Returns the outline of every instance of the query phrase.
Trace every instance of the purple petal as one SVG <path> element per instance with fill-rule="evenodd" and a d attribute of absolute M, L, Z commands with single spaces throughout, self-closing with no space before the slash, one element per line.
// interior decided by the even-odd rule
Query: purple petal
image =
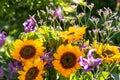
<path fill-rule="evenodd" d="M 50 66 L 54 66 L 52 64 L 53 58 L 50 58 L 46 65 L 44 66 L 47 68 L 52 67 Z"/>
<path fill-rule="evenodd" d="M 6 40 L 5 32 L 2 32 L 0 35 L 0 46 L 1 48 L 4 44 Z"/>
<path fill-rule="evenodd" d="M 31 18 L 30 19 L 34 22 L 36 22 L 35 17 L 34 19 L 34 15 L 29 17 Z"/>
<path fill-rule="evenodd" d="M 43 56 L 42 55 L 41 60 L 45 61 L 46 62 L 48 63 L 44 66 L 48 67 L 51 67 L 52 65 L 53 58 L 51 58 L 52 52 L 53 54 L 53 49 L 51 50 Z"/>
<path fill-rule="evenodd" d="M 95 68 L 92 66 L 87 65 L 85 66 L 84 67 L 84 72 L 87 72 L 93 70 Z"/>
<path fill-rule="evenodd" d="M 61 20 L 62 20 L 62 16 L 61 14 L 57 17 Z"/>
<path fill-rule="evenodd" d="M 62 17 L 61 12 L 61 7 L 58 7 L 55 11 L 53 15 L 53 16 L 58 17 L 61 21 Z"/>
<path fill-rule="evenodd" d="M 87 49 L 88 47 L 88 45 L 84 45 L 80 47 L 83 49 Z"/>
<path fill-rule="evenodd" d="M 93 52 L 97 49 L 93 49 L 89 50 L 87 57 L 89 61 L 90 60 L 94 59 L 92 55 L 92 51 Z"/>
<path fill-rule="evenodd" d="M 36 22 L 35 18 L 33 17 L 35 16 L 30 16 L 30 19 L 28 19 L 23 23 L 24 29 L 25 32 L 29 32 L 34 30 L 35 28 L 35 26 L 34 26 Z"/>
<path fill-rule="evenodd" d="M 99 65 L 100 63 L 101 65 L 102 59 L 99 58 L 95 59 L 93 58 L 92 53 L 92 52 L 96 50 L 97 49 L 91 49 L 88 53 L 87 58 L 89 59 L 87 59 L 80 57 L 79 61 L 78 61 L 80 65 L 84 67 L 84 72 L 87 72 L 93 70 L 95 66 Z"/>
<path fill-rule="evenodd" d="M 81 66 L 89 65 L 88 64 L 88 60 L 84 58 L 80 57 L 79 61 L 78 61 Z"/>
<path fill-rule="evenodd" d="M 14 61 L 10 61 L 8 65 L 8 66 L 10 70 L 9 76 L 12 78 L 12 75 L 17 72 L 19 71 L 17 70 L 22 70 L 23 67 L 21 62 L 14 59 L 12 60 Z"/>
<path fill-rule="evenodd" d="M 96 59 L 95 59 L 92 61 L 94 66 L 99 65 L 101 64 L 102 60 L 103 59 L 98 58 Z"/>
<path fill-rule="evenodd" d="M 53 49 L 51 50 L 47 53 L 45 53 L 49 56 L 51 56 L 53 52 Z"/>
<path fill-rule="evenodd" d="M 55 10 L 54 15 L 55 16 L 59 16 L 61 12 L 61 7 L 59 7 Z"/>

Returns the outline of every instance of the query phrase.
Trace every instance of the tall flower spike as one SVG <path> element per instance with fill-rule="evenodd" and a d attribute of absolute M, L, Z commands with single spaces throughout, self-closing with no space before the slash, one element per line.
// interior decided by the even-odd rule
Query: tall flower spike
<path fill-rule="evenodd" d="M 86 59 L 82 57 L 80 57 L 79 62 L 80 65 L 84 67 L 84 72 L 87 72 L 93 70 L 95 66 L 100 65 L 102 61 L 103 60 L 99 58 L 95 59 L 93 58 L 92 53 L 93 52 L 97 49 L 91 49 L 88 53 L 87 58 L 88 59 Z"/>
<path fill-rule="evenodd" d="M 53 16 L 56 17 L 57 17 L 61 20 L 62 20 L 61 9 L 61 7 L 58 7 L 54 12 Z"/>
<path fill-rule="evenodd" d="M 27 32 L 25 33 L 32 31 L 34 31 L 36 29 L 35 25 L 36 21 L 34 17 L 34 15 L 29 17 L 31 18 L 29 19 L 27 19 L 23 24 L 24 28 L 24 32 Z"/>
<path fill-rule="evenodd" d="M 21 62 L 14 59 L 14 60 L 9 63 L 8 66 L 10 70 L 9 76 L 12 78 L 12 75 L 18 72 L 18 70 L 22 70 L 23 67 Z"/>
<path fill-rule="evenodd" d="M 2 32 L 0 35 L 0 46 L 1 48 L 4 44 L 6 40 L 5 32 Z"/>

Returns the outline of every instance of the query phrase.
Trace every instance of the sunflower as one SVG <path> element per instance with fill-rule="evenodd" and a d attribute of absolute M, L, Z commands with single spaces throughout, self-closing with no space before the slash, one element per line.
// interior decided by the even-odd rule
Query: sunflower
<path fill-rule="evenodd" d="M 101 47 L 100 49 L 100 51 L 98 47 L 99 52 L 101 53 L 99 53 L 102 58 L 105 62 L 110 63 L 114 61 L 115 61 L 115 57 L 116 55 L 120 55 L 119 51 L 117 46 L 112 46 L 108 44 L 103 45 L 99 46 Z M 102 50 L 102 52 L 100 52 L 101 48 Z"/>
<path fill-rule="evenodd" d="M 28 60 L 24 66 L 24 67 L 22 71 L 18 71 L 19 76 L 18 77 L 19 80 L 43 80 L 42 74 L 46 72 L 43 70 L 44 68 L 45 63 L 40 60 L 40 58 L 38 58 L 34 60 L 34 62 L 29 61 Z"/>
<path fill-rule="evenodd" d="M 66 42 L 71 43 L 75 40 L 79 40 L 83 39 L 83 35 L 85 34 L 86 27 L 82 26 L 83 27 L 72 26 L 74 27 L 69 27 L 68 31 L 64 31 L 60 33 L 60 34 L 64 43 L 65 42 L 68 41 Z"/>
<path fill-rule="evenodd" d="M 117 55 L 120 55 L 120 54 L 119 50 L 117 46 L 113 46 L 108 44 L 104 44 L 100 43 L 98 44 L 96 40 L 94 42 L 94 48 L 98 49 L 96 51 L 96 52 L 103 60 L 109 64 L 114 61 L 118 59 Z"/>
<path fill-rule="evenodd" d="M 54 54 L 54 56 L 55 60 L 52 62 L 54 66 L 55 70 L 58 70 L 56 71 L 60 72 L 61 75 L 65 77 L 69 77 L 71 73 L 75 73 L 78 68 L 79 70 L 80 66 L 78 62 L 78 60 L 80 56 L 84 56 L 84 54 L 81 50 L 80 52 L 80 48 L 77 46 L 73 46 L 70 44 L 66 44 L 68 45 L 62 45 L 58 47 L 57 51 L 58 52 Z"/>
<path fill-rule="evenodd" d="M 13 45 L 14 45 L 14 49 L 12 53 L 11 52 L 11 56 L 15 59 L 22 61 L 24 63 L 27 61 L 32 61 L 36 58 L 41 56 L 44 55 L 44 52 L 42 52 L 46 49 L 43 47 L 42 46 L 43 44 L 41 39 L 34 40 L 30 40 L 24 39 L 23 41 L 21 40 L 16 40 Z"/>

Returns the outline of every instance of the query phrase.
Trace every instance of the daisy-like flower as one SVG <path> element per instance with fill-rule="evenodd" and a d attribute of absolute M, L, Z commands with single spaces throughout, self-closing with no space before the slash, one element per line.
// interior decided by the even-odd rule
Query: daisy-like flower
<path fill-rule="evenodd" d="M 35 25 L 36 21 L 34 17 L 35 16 L 30 16 L 30 19 L 27 19 L 23 24 L 24 28 L 24 32 L 27 32 L 25 33 L 32 31 L 34 31 L 36 29 Z"/>
<path fill-rule="evenodd" d="M 85 34 L 86 27 L 82 26 L 83 27 L 72 26 L 74 27 L 69 27 L 68 31 L 66 31 L 60 32 L 61 38 L 62 36 L 62 41 L 65 42 L 67 41 L 69 43 L 73 43 L 71 42 L 77 41 L 83 39 L 83 35 Z"/>
<path fill-rule="evenodd" d="M 29 61 L 28 60 L 24 66 L 23 70 L 17 72 L 21 75 L 17 77 L 19 78 L 17 79 L 22 80 L 43 80 L 42 74 L 46 72 L 43 70 L 44 68 L 45 63 L 44 62 L 39 59 L 41 58 L 38 58 L 34 60 L 34 62 Z"/>
<path fill-rule="evenodd" d="M 61 9 L 61 7 L 59 7 L 54 11 L 53 16 L 56 17 L 57 17 L 61 20 L 62 20 Z"/>
<path fill-rule="evenodd" d="M 30 40 L 24 39 L 23 41 L 21 40 L 16 40 L 14 43 L 14 49 L 12 53 L 11 54 L 11 55 L 13 58 L 14 59 L 22 61 L 22 63 L 25 63 L 27 61 L 34 61 L 35 58 L 43 56 L 44 54 L 45 47 L 43 47 L 43 43 L 41 39 L 34 40 Z"/>
<path fill-rule="evenodd" d="M 65 77 L 69 77 L 71 73 L 74 73 L 78 70 L 76 69 L 80 69 L 80 64 L 79 66 L 78 60 L 80 56 L 84 56 L 84 53 L 81 51 L 80 50 L 78 46 L 73 46 L 70 44 L 66 44 L 68 45 L 62 45 L 58 47 L 57 51 L 58 52 L 54 54 L 54 56 L 55 60 L 52 62 L 55 70 L 57 70 L 61 75 Z"/>
<path fill-rule="evenodd" d="M 92 55 L 92 52 L 96 50 L 97 49 L 92 49 L 88 52 L 87 59 L 82 57 L 80 57 L 79 61 L 80 65 L 84 67 L 84 72 L 87 72 L 93 70 L 95 66 L 100 65 L 102 61 L 102 59 L 98 58 L 94 59 Z"/>
<path fill-rule="evenodd" d="M 0 33 L 0 46 L 1 48 L 4 44 L 6 40 L 5 32 L 1 32 L 3 33 Z"/>

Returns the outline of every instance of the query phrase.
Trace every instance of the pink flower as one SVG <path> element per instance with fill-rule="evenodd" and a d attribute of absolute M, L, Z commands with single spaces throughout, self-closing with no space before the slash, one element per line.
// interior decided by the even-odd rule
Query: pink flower
<path fill-rule="evenodd" d="M 62 20 L 61 9 L 61 7 L 58 7 L 54 12 L 53 16 L 56 17 L 57 17 L 61 20 Z"/>

